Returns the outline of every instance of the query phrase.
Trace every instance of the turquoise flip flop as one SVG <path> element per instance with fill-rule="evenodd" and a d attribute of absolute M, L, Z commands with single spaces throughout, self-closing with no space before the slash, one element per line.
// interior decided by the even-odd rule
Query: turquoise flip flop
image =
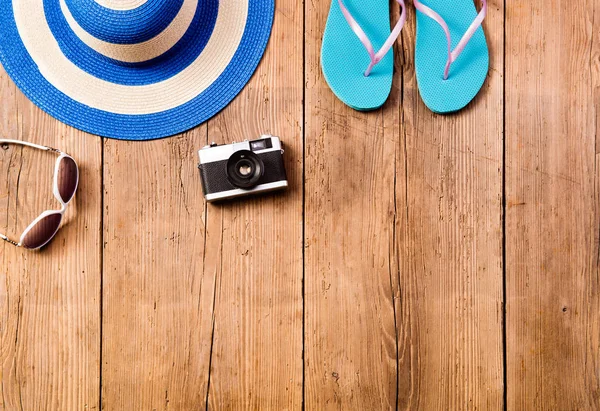
<path fill-rule="evenodd" d="M 473 0 L 414 0 L 415 8 L 421 13 L 417 13 L 417 31 L 415 55 L 416 76 L 421 97 L 427 106 L 435 113 L 448 113 L 457 111 L 465 107 L 476 95 L 482 87 L 489 69 L 489 54 L 485 36 L 481 25 L 487 13 L 487 1 L 483 0 L 482 10 L 477 13 Z"/>
<path fill-rule="evenodd" d="M 389 4 L 387 0 L 332 0 L 331 6 L 323 37 L 321 56 L 322 71 L 329 86 L 339 99 L 352 108 L 363 111 L 376 109 L 384 104 L 391 91 L 393 72 L 393 54 L 389 52 L 400 33 L 406 19 L 404 0 L 397 0 L 403 9 L 399 21 L 390 33 Z"/>

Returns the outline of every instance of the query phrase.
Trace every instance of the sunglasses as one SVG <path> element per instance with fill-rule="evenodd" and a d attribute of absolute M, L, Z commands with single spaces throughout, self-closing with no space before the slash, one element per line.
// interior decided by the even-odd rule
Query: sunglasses
<path fill-rule="evenodd" d="M 55 236 L 58 231 L 68 204 L 72 199 L 77 189 L 79 181 L 79 170 L 77 164 L 73 158 L 67 154 L 59 150 L 53 148 L 17 140 L 12 140 L 0 139 L 0 145 L 13 144 L 31 147 L 45 151 L 49 151 L 59 155 L 55 165 L 53 189 L 54 196 L 61 204 L 61 210 L 46 210 L 30 224 L 25 230 L 21 236 L 19 242 L 12 240 L 3 234 L 0 234 L 0 239 L 10 243 L 16 246 L 34 250 L 42 247 L 49 243 Z"/>

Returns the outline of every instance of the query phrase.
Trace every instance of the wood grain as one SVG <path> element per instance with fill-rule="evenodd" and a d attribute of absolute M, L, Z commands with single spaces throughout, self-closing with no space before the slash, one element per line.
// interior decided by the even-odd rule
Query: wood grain
<path fill-rule="evenodd" d="M 303 65 L 302 61 L 303 13 L 302 3 L 294 0 L 276 1 L 275 19 L 268 48 L 255 75 L 237 98 L 221 113 L 209 121 L 209 139 L 218 143 L 227 143 L 255 138 L 265 133 L 279 136 L 284 143 L 286 168 L 290 187 L 287 192 L 216 205 L 208 205 L 207 234 L 212 243 L 207 246 L 206 263 L 218 267 L 218 282 L 215 300 L 214 338 L 211 361 L 209 409 L 240 409 L 299 410 L 302 403 L 302 266 L 302 188 L 303 154 L 302 123 Z"/>
<path fill-rule="evenodd" d="M 503 30 L 503 1 L 490 1 L 484 28 L 490 53 L 490 68 L 488 77 L 476 99 L 458 114 L 442 116 L 429 112 L 419 97 L 414 68 L 415 23 L 411 20 L 402 33 L 403 54 L 402 58 L 403 88 L 400 140 L 397 150 L 396 184 L 396 240 L 398 276 L 392 276 L 398 329 L 398 408 L 403 409 L 485 409 L 501 409 L 503 405 L 502 295 L 502 208 Z"/>
<path fill-rule="evenodd" d="M 206 125 L 180 136 L 152 142 L 126 142 L 110 140 L 105 141 L 104 166 L 105 190 L 104 227 L 102 399 L 103 408 L 131 410 L 197 409 L 205 406 L 211 342 L 213 298 L 215 290 L 216 267 L 203 264 L 207 242 L 205 208 L 197 167 L 197 151 L 206 141 Z"/>
<path fill-rule="evenodd" d="M 68 127 L 39 110 L 17 90 L 4 71 L 0 68 L 0 138 L 18 139 L 59 148 L 72 155 L 80 166 L 80 187 L 67 212 L 61 229 L 53 241 L 41 251 L 29 251 L 3 242 L 0 246 L 0 409 L 99 409 L 100 342 L 101 198 L 101 140 Z M 23 230 L 44 210 L 61 208 L 52 193 L 52 180 L 56 155 L 29 148 L 9 145 L 0 149 L 0 208 L 3 216 L 0 220 L 0 231 L 18 240 Z"/>
<path fill-rule="evenodd" d="M 320 65 L 321 39 L 331 2 L 306 2 L 306 61 L 305 258 L 305 405 L 308 410 L 337 409 L 388 409 L 396 407 L 397 363 L 396 326 L 391 278 L 397 273 L 394 240 L 395 193 L 394 187 L 399 135 L 400 75 L 396 73 L 390 98 L 381 109 L 368 113 L 355 112 L 337 99 L 325 82 Z"/>
<path fill-rule="evenodd" d="M 336 99 L 322 77 L 319 54 L 330 2 L 279 0 L 268 50 L 252 80 L 228 107 L 205 125 L 173 138 L 150 142 L 104 141 L 59 123 L 28 102 L 0 68 L 0 135 L 58 147 L 75 156 L 82 170 L 80 190 L 56 239 L 40 253 L 0 244 L 0 410 L 59 409 L 71 410 L 306 409 L 505 409 L 600 410 L 600 191 L 598 126 L 600 119 L 600 4 L 595 0 L 508 2 L 491 0 L 484 26 L 491 56 L 490 74 L 475 102 L 459 113 L 443 117 L 430 112 L 420 100 L 413 67 L 415 36 L 414 7 L 395 50 L 395 75 L 391 97 L 381 110 L 359 114 Z M 282 137 L 290 186 L 288 192 L 217 205 L 205 205 L 197 169 L 197 150 L 209 141 L 224 143 L 254 137 L 265 132 Z M 0 147 L 0 231 L 15 237 L 43 210 L 55 205 L 50 191 L 54 156 L 30 148 Z M 392 21 L 400 14 L 394 3 Z"/>
<path fill-rule="evenodd" d="M 563 2 L 507 2 L 506 73 L 506 233 L 507 321 L 507 393 L 509 409 L 600 409 L 600 318 L 598 250 L 600 217 L 598 128 L 600 115 L 600 5 L 597 1 Z"/>
<path fill-rule="evenodd" d="M 468 407 L 488 409 L 502 407 L 502 239 L 501 210 L 502 182 L 502 3 L 491 3 L 494 13 L 486 24 L 492 57 L 491 75 L 475 104 L 457 116 L 437 116 L 427 110 L 418 97 L 413 65 L 414 22 L 403 30 L 405 56 L 401 58 L 392 95 L 382 110 L 368 114 L 353 112 L 337 100 L 323 82 L 318 63 L 318 40 L 329 5 L 307 5 L 307 63 L 306 282 L 307 406 L 318 410 L 326 406 L 348 408 L 459 409 Z M 345 169 L 358 163 L 360 167 L 353 180 L 343 178 Z M 397 94 L 402 86 L 402 98 Z"/>

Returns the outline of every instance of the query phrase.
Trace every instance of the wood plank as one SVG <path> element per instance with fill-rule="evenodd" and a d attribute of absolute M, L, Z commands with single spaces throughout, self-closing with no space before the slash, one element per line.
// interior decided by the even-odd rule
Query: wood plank
<path fill-rule="evenodd" d="M 394 244 L 394 219 L 396 203 L 394 188 L 399 139 L 400 71 L 396 73 L 390 98 L 382 109 L 368 113 L 355 112 L 337 99 L 324 81 L 320 65 L 321 39 L 331 2 L 306 2 L 306 61 L 305 258 L 305 403 L 308 410 L 337 409 L 395 409 L 397 395 L 396 322 L 393 299 L 397 293 L 391 287 L 391 277 L 397 274 Z"/>
<path fill-rule="evenodd" d="M 286 168 L 290 187 L 287 192 L 209 206 L 207 232 L 213 243 L 207 246 L 206 263 L 219 267 L 215 306 L 214 339 L 211 364 L 209 402 L 209 409 L 265 409 L 279 410 L 300 409 L 302 402 L 302 263 L 302 198 L 303 148 L 302 131 L 303 59 L 303 4 L 294 0 L 276 1 L 275 17 L 269 45 L 256 73 L 240 95 L 221 113 L 209 121 L 209 139 L 218 143 L 227 143 L 255 138 L 265 133 L 279 136 L 284 143 Z"/>
<path fill-rule="evenodd" d="M 203 265 L 205 245 L 205 207 L 197 167 L 197 150 L 206 142 L 206 125 L 180 136 L 151 142 L 129 142 L 105 140 L 104 276 L 103 281 L 103 324 L 102 403 L 104 409 L 196 409 L 205 406 L 212 324 L 212 313 L 216 271 L 214 267 Z"/>
<path fill-rule="evenodd" d="M 3 242 L 0 249 L 0 409 L 99 409 L 100 339 L 101 199 L 101 140 L 66 126 L 41 111 L 17 90 L 4 71 L 0 68 L 0 134 L 3 138 L 18 139 L 59 148 L 70 154 L 77 160 L 81 172 L 79 189 L 66 214 L 63 226 L 53 241 L 40 252 L 28 251 Z M 3 216 L 0 220 L 0 230 L 17 240 L 25 228 L 44 210 L 61 208 L 52 195 L 52 181 L 56 154 L 10 145 L 0 149 L 0 207 Z"/>
<path fill-rule="evenodd" d="M 472 103 L 459 113 L 443 116 L 429 112 L 419 97 L 414 68 L 415 23 L 413 17 L 402 32 L 403 56 L 403 91 L 400 146 L 397 150 L 396 194 L 397 198 L 396 231 L 398 270 L 397 282 L 394 286 L 398 329 L 398 405 L 400 409 L 501 409 L 503 405 L 502 292 L 502 191 L 503 9 L 503 1 L 490 1 L 484 27 L 490 54 L 490 71 L 482 89 Z"/>
<path fill-rule="evenodd" d="M 573 2 L 563 0 L 553 1 L 507 2 L 506 74 L 506 202 L 507 352 L 508 409 L 600 409 L 600 322 L 599 237 L 600 211 L 598 130 L 600 112 L 600 3 L 592 0 Z"/>
<path fill-rule="evenodd" d="M 489 110 L 502 106 L 502 4 L 491 3 L 492 16 L 486 23 L 492 56 L 490 76 L 476 102 L 460 114 L 446 117 L 431 114 L 419 99 L 413 69 L 414 19 L 404 28 L 403 36 L 404 55 L 396 57 L 403 91 L 400 117 L 396 89 L 382 111 L 368 114 L 353 112 L 338 102 L 322 80 L 318 63 L 318 38 L 326 18 L 328 5 L 307 5 L 307 39 L 315 45 L 307 47 L 308 88 L 307 93 L 306 251 L 307 406 L 318 409 L 334 405 L 346 408 L 392 408 L 413 409 L 497 408 L 502 406 L 502 304 L 501 234 L 502 110 Z M 367 172 L 357 177 L 355 184 L 336 184 L 346 164 L 360 164 Z"/>

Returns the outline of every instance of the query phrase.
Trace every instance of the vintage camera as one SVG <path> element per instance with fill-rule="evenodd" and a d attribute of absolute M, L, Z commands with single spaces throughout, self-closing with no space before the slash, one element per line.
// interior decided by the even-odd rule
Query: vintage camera
<path fill-rule="evenodd" d="M 284 165 L 282 144 L 278 137 L 265 135 L 258 139 L 225 145 L 218 145 L 214 143 L 199 150 L 200 163 L 199 168 L 205 197 L 208 202 L 234 198 L 247 195 L 283 189 L 287 188 L 288 184 Z"/>

